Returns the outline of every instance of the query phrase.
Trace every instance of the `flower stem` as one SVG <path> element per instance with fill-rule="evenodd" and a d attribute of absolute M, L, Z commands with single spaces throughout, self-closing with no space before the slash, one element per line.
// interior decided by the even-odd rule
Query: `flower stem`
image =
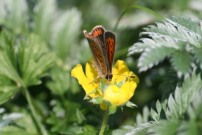
<path fill-rule="evenodd" d="M 107 125 L 109 115 L 108 110 L 109 109 L 107 109 L 104 114 L 102 123 L 101 128 L 99 134 L 99 135 L 103 135 L 106 127 Z"/>
<path fill-rule="evenodd" d="M 36 123 L 36 127 L 40 130 L 41 134 L 42 135 L 48 135 L 48 134 L 45 128 L 42 124 L 38 118 L 38 115 L 35 110 L 31 97 L 28 90 L 25 88 L 24 89 L 24 93 L 27 100 L 28 104 L 30 108 L 31 113 Z"/>

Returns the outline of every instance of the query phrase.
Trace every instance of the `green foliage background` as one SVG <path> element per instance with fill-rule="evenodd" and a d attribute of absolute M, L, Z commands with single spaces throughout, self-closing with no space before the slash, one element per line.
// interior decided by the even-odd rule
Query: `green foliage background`
<path fill-rule="evenodd" d="M 96 25 L 102 25 L 106 28 L 115 32 L 117 41 L 115 57 L 115 61 L 121 59 L 125 61 L 131 70 L 139 76 L 140 82 L 131 101 L 139 106 L 133 109 L 124 107 L 123 110 L 119 109 L 115 114 L 110 116 L 107 130 L 105 134 L 121 135 L 148 134 L 170 135 L 175 134 L 196 135 L 202 133 L 202 105 L 201 101 L 202 93 L 202 82 L 201 78 L 202 58 L 202 19 L 201 8 L 197 8 L 202 4 L 201 0 L 172 0 L 168 1 L 156 0 L 126 0 L 113 0 L 109 1 L 105 0 L 87 0 L 83 1 L 79 0 L 0 0 L 0 116 L 0 134 L 5 135 L 19 134 L 20 135 L 65 135 L 74 134 L 83 135 L 90 135 L 97 134 L 99 130 L 103 112 L 96 106 L 89 103 L 83 99 L 85 94 L 74 78 L 70 77 L 70 71 L 76 64 L 80 63 L 84 65 L 92 56 L 86 40 L 81 32 L 85 29 L 89 31 Z"/>

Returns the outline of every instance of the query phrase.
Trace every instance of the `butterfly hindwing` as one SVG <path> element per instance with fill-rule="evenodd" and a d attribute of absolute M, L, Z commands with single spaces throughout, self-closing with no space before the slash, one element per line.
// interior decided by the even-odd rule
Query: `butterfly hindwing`
<path fill-rule="evenodd" d="M 107 58 L 109 65 L 109 69 L 108 74 L 110 72 L 111 74 L 112 70 L 112 65 L 114 57 L 115 45 L 116 44 L 115 41 L 115 37 L 114 33 L 110 32 L 111 31 L 107 31 L 105 32 L 105 36 L 106 50 Z"/>

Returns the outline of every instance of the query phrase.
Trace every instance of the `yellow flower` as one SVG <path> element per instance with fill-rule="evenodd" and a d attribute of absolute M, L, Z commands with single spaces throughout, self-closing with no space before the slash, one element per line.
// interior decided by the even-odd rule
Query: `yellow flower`
<path fill-rule="evenodd" d="M 118 60 L 115 65 L 112 69 L 113 78 L 109 83 L 109 81 L 105 79 L 105 84 L 106 84 L 103 90 L 101 89 L 100 84 L 100 80 L 102 79 L 96 79 L 97 75 L 97 73 L 95 69 L 88 63 L 87 62 L 85 70 L 86 69 L 85 74 L 81 65 L 82 64 L 79 64 L 73 68 L 71 72 L 71 76 L 75 77 L 78 81 L 81 86 L 82 86 L 86 93 L 86 95 L 92 99 L 99 97 L 100 97 L 105 101 L 110 103 L 110 105 L 115 106 L 119 106 L 123 105 L 129 101 L 130 99 L 134 94 L 136 88 L 139 81 L 138 77 L 132 72 L 130 71 L 129 70 L 124 62 L 120 60 Z M 105 110 L 107 106 L 105 102 L 104 102 L 100 104 L 101 109 Z"/>

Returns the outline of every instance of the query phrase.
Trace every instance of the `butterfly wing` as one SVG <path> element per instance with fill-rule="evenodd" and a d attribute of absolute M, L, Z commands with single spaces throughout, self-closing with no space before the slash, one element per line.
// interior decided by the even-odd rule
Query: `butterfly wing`
<path fill-rule="evenodd" d="M 107 73 L 107 69 L 105 55 L 104 57 L 102 46 L 104 47 L 104 36 L 105 30 L 101 27 L 96 27 L 92 30 L 93 31 L 89 33 L 85 30 L 83 31 L 85 32 L 83 32 L 88 41 L 90 47 L 93 54 L 96 65 L 96 67 L 98 71 L 99 76 L 101 77 L 105 77 Z"/>
<path fill-rule="evenodd" d="M 112 73 L 112 66 L 114 57 L 115 47 L 115 37 L 114 33 L 110 32 L 111 31 L 106 31 L 105 34 L 104 38 L 105 38 L 106 49 L 107 59 L 109 65 L 108 72 L 107 70 L 108 74 L 110 74 Z"/>
<path fill-rule="evenodd" d="M 97 45 L 101 46 L 102 49 L 106 48 L 105 47 L 104 37 L 105 31 L 104 27 L 100 25 L 95 26 L 92 30 L 91 33 L 91 34 L 95 39 L 96 37 L 97 42 L 96 40 L 97 44 Z"/>

